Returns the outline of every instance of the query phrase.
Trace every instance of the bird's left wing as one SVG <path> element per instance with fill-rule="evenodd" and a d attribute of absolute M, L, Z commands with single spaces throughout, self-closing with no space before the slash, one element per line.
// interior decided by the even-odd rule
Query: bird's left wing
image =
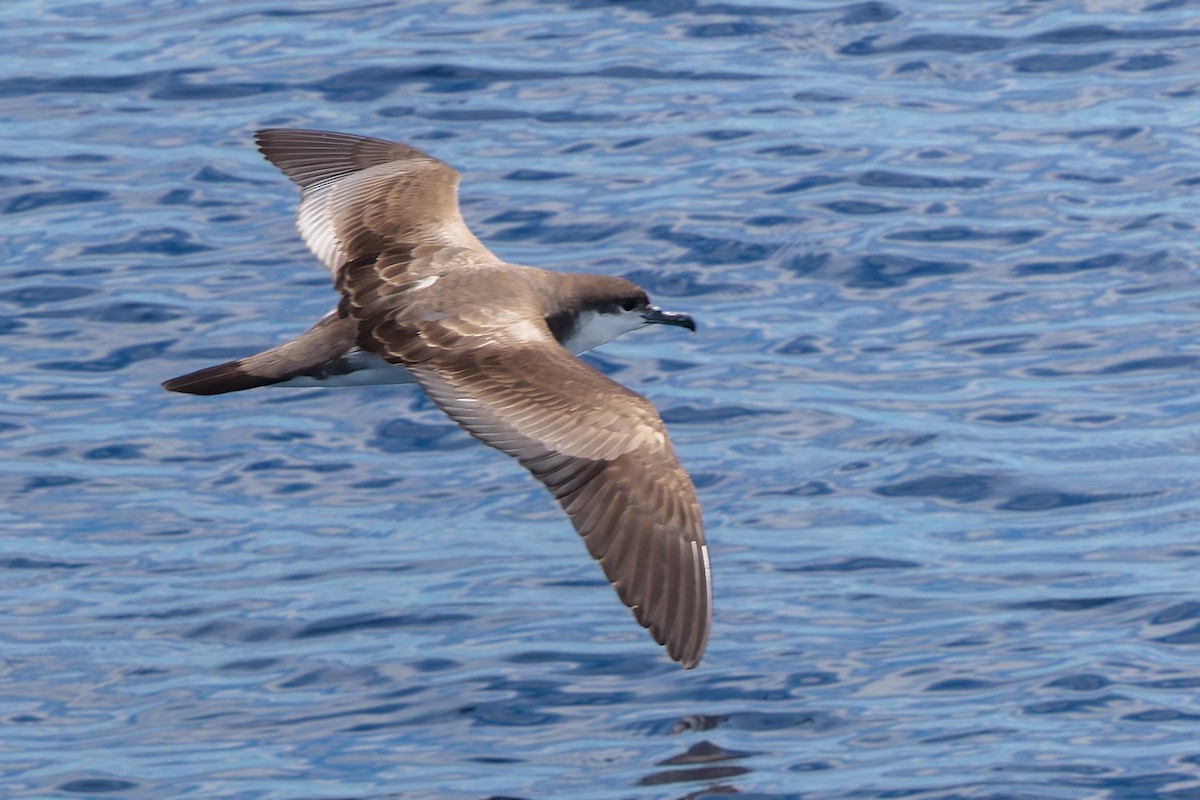
<path fill-rule="evenodd" d="M 255 134 L 261 153 L 303 190 L 296 224 L 307 245 L 335 277 L 344 263 L 397 246 L 464 249 L 491 261 L 495 258 L 468 228 L 459 211 L 457 196 L 460 175 L 449 165 L 413 147 L 396 142 L 336 132 L 292 129 L 263 129 Z"/>

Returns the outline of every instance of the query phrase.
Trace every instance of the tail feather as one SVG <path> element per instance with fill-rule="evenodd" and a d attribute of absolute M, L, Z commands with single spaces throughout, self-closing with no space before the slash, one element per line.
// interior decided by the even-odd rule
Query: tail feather
<path fill-rule="evenodd" d="M 291 341 L 254 355 L 210 367 L 165 381 L 162 385 L 166 390 L 198 395 L 215 395 L 277 384 L 302 375 L 321 375 L 338 368 L 346 355 L 355 345 L 356 325 L 352 319 L 339 317 L 335 311 L 321 319 L 307 331 Z"/>
<path fill-rule="evenodd" d="M 245 369 L 243 360 L 239 359 L 210 367 L 170 379 L 161 384 L 165 390 L 196 395 L 215 395 L 272 385 L 288 379 L 284 377 L 253 374 Z"/>

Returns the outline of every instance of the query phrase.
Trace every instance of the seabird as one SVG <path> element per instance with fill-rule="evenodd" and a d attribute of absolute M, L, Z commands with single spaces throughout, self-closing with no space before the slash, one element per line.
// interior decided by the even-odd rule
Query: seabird
<path fill-rule="evenodd" d="M 705 649 L 711 621 L 710 565 L 695 488 L 672 448 L 664 425 L 652 403 L 577 359 L 575 355 L 652 323 L 696 329 L 691 317 L 653 307 L 645 291 L 627 280 L 611 276 L 560 273 L 502 262 L 470 232 L 456 202 L 460 175 L 447 164 L 405 144 L 343 133 L 268 128 L 255 134 L 260 152 L 302 189 L 297 224 L 304 241 L 330 272 L 341 299 L 336 309 L 291 341 L 259 353 L 168 380 L 164 389 L 207 396 L 270 385 L 335 386 L 416 382 L 447 415 L 477 439 L 515 458 L 553 493 L 622 600 L 668 654 L 686 668 L 695 667 Z"/>

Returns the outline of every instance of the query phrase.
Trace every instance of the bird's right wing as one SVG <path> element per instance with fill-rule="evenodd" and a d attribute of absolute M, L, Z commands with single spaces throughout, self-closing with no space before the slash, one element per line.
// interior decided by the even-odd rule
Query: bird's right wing
<path fill-rule="evenodd" d="M 464 352 L 435 354 L 410 366 L 411 373 L 442 410 L 477 438 L 517 459 L 555 495 L 623 602 L 673 658 L 689 669 L 698 663 L 707 641 L 711 612 L 709 561 L 695 489 L 671 446 L 660 417 L 648 401 L 607 378 L 567 352 L 547 335 L 547 340 L 518 349 L 507 346 L 484 346 Z"/>
<path fill-rule="evenodd" d="M 515 310 L 506 315 L 493 308 L 472 306 L 452 315 L 421 303 L 423 289 L 412 288 L 403 275 L 388 281 L 389 261 L 376 268 L 365 260 L 350 265 L 338 276 L 344 311 L 359 321 L 358 346 L 405 366 L 440 408 L 475 437 L 517 459 L 554 494 L 623 601 L 672 657 L 688 668 L 697 665 L 706 644 L 711 618 L 710 570 L 700 510 L 693 484 L 674 452 L 661 419 L 650 401 L 604 376 L 560 347 L 540 317 Z"/>

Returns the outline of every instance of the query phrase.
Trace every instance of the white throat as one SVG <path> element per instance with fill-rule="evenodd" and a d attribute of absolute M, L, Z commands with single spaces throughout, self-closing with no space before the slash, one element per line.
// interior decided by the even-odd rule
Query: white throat
<path fill-rule="evenodd" d="M 638 311 L 607 314 L 588 310 L 583 312 L 578 316 L 575 328 L 571 335 L 563 342 L 563 346 L 573 354 L 578 354 L 611 341 L 646 324 L 642 314 Z"/>

